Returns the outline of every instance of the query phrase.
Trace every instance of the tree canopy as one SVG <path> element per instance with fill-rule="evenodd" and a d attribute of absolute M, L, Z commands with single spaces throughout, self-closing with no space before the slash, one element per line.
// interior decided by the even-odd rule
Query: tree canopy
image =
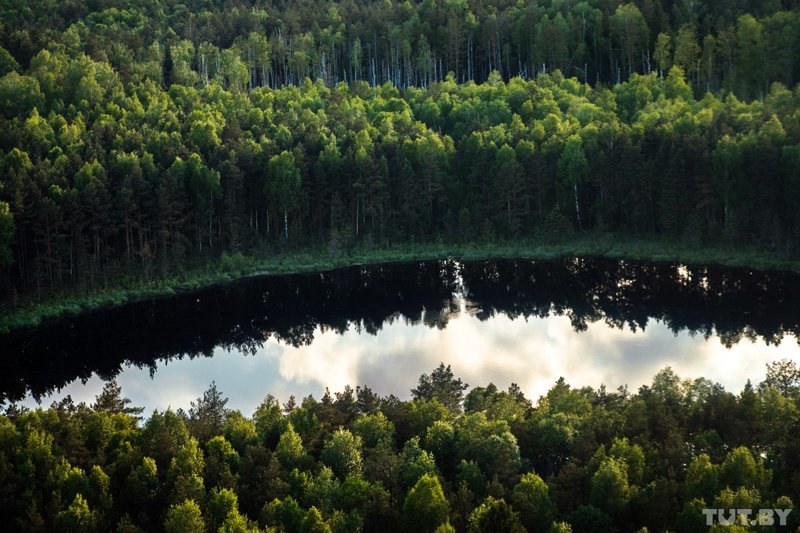
<path fill-rule="evenodd" d="M 361 246 L 385 246 L 415 242 L 480 242 L 513 239 L 559 240 L 575 231 L 674 240 L 694 246 L 709 244 L 751 245 L 787 257 L 797 256 L 800 159 L 798 115 L 798 6 L 785 3 L 676 2 L 611 3 L 592 0 L 574 5 L 561 2 L 318 2 L 130 3 L 123 7 L 105 0 L 84 4 L 36 0 L 4 9 L 0 44 L 0 291 L 3 297 L 66 287 L 94 288 L 132 277 L 166 276 L 211 259 L 312 248 L 338 253 Z"/>
<path fill-rule="evenodd" d="M 196 423 L 198 415 L 180 411 L 154 412 L 142 422 L 116 383 L 109 383 L 93 405 L 74 404 L 69 397 L 45 410 L 8 406 L 0 419 L 0 509 L 10 529 L 49 529 L 75 531 L 365 531 L 624 531 L 649 530 L 706 531 L 703 509 L 794 508 L 800 475 L 795 436 L 800 422 L 797 396 L 774 387 L 778 375 L 790 376 L 790 364 L 770 363 L 767 380 L 736 395 L 705 379 L 687 380 L 666 368 L 636 392 L 572 387 L 561 379 L 534 403 L 516 386 L 502 393 L 492 384 L 471 389 L 466 407 L 445 408 L 435 400 L 372 395 L 370 402 L 358 401 L 352 387 L 317 400 L 310 396 L 275 412 L 275 398 L 269 395 L 250 417 L 226 408 L 222 425 Z M 224 406 L 227 398 L 213 385 L 192 409 Z M 504 402 L 513 397 L 517 409 L 497 409 L 492 402 Z M 458 379 L 441 366 L 429 376 L 444 370 L 450 383 Z M 796 529 L 798 522 L 792 511 L 787 526 Z"/>

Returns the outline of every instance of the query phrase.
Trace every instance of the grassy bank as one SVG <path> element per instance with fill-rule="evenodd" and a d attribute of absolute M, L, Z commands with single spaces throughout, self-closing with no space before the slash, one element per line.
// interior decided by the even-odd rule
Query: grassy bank
<path fill-rule="evenodd" d="M 41 299 L 32 294 L 21 297 L 14 306 L 6 301 L 0 308 L 0 335 L 19 329 L 35 327 L 45 321 L 93 310 L 115 306 L 146 298 L 171 296 L 177 293 L 229 282 L 249 276 L 320 271 L 361 264 L 442 259 L 450 257 L 465 260 L 500 259 L 553 259 L 561 257 L 587 256 L 696 264 L 714 264 L 735 267 L 747 267 L 759 270 L 783 270 L 800 272 L 800 259 L 784 259 L 768 252 L 749 249 L 717 248 L 696 248 L 665 242 L 626 240 L 622 241 L 600 236 L 556 244 L 533 242 L 459 245 L 431 244 L 417 244 L 371 249 L 358 249 L 334 256 L 323 250 L 310 250 L 280 254 L 267 257 L 229 256 L 186 270 L 182 273 L 147 281 L 135 278 L 120 281 L 111 286 L 90 289 L 75 288 L 49 293 Z"/>

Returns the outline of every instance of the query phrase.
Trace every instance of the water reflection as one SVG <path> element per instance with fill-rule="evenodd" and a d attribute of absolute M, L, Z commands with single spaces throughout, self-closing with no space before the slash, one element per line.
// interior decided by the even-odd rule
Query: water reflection
<path fill-rule="evenodd" d="M 318 394 L 326 385 L 337 391 L 345 384 L 367 383 L 381 393 L 405 394 L 418 376 L 445 359 L 471 384 L 518 382 L 531 397 L 543 391 L 561 374 L 577 385 L 644 384 L 656 370 L 670 363 L 683 374 L 707 376 L 735 388 L 747 378 L 761 379 L 765 362 L 782 357 L 797 358 L 798 346 L 794 338 L 775 347 L 785 335 L 797 336 L 800 320 L 796 297 L 800 291 L 800 277 L 792 274 L 591 259 L 553 261 L 433 262 L 351 268 L 326 273 L 251 279 L 233 285 L 97 313 L 25 335 L 0 340 L 8 369 L 0 379 L 0 390 L 6 400 L 45 396 L 79 379 L 90 379 L 86 386 L 75 382 L 62 391 L 78 399 L 91 399 L 101 386 L 101 381 L 118 375 L 127 395 L 147 407 L 186 406 L 212 379 L 231 396 L 233 406 L 250 412 L 267 391 L 284 398 L 291 394 Z M 721 342 L 704 340 L 717 334 Z"/>

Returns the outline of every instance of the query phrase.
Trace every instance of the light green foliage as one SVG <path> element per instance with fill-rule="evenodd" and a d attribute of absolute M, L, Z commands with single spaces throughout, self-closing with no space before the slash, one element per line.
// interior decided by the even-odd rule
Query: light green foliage
<path fill-rule="evenodd" d="M 548 485 L 535 473 L 531 472 L 523 475 L 520 481 L 514 488 L 510 498 L 511 503 L 515 511 L 519 512 L 522 525 L 529 531 L 547 531 L 556 516 L 556 509 L 550 498 Z"/>
<path fill-rule="evenodd" d="M 757 461 L 747 447 L 738 447 L 728 454 L 720 468 L 720 479 L 723 486 L 727 486 L 735 490 L 741 487 L 762 490 L 769 486 L 772 476 L 772 471 L 766 468 L 761 458 Z"/>
<path fill-rule="evenodd" d="M 44 0 L 33 0 L 8 9 L 0 51 L 0 111 L 5 116 L 0 191 L 0 265 L 14 264 L 0 291 L 10 295 L 12 286 L 38 310 L 9 323 L 17 327 L 63 310 L 38 302 L 48 290 L 55 300 L 62 290 L 152 284 L 163 291 L 163 280 L 212 263 L 223 275 L 238 276 L 254 269 L 243 253 L 264 255 L 310 248 L 341 258 L 356 249 L 382 250 L 414 243 L 481 243 L 492 249 L 505 241 L 562 243 L 577 232 L 653 240 L 730 247 L 743 256 L 742 244 L 781 260 L 794 261 L 798 247 L 797 127 L 797 5 L 787 2 L 702 6 L 696 2 L 499 2 L 399 2 L 314 9 L 303 3 L 287 2 L 225 9 L 218 3 L 191 4 L 156 2 L 155 7 L 91 5 L 63 12 Z M 463 397 L 441 368 L 421 382 L 417 399 L 436 399 L 455 413 Z M 513 404 L 499 402 L 487 417 L 519 416 Z M 2 202 L 8 204 L 15 231 L 11 234 Z M 309 448 L 317 445 L 295 424 Z"/>
<path fill-rule="evenodd" d="M 462 417 L 457 421 L 454 446 L 458 459 L 474 460 L 489 479 L 496 476 L 501 480 L 506 481 L 516 476 L 521 465 L 520 451 L 516 437 L 510 430 L 507 421 L 489 421 L 482 412 Z"/>
<path fill-rule="evenodd" d="M 493 383 L 486 387 L 475 387 L 469 391 L 464 400 L 464 411 L 468 414 L 475 412 L 483 411 L 490 420 L 500 419 L 509 422 L 524 418 L 526 411 L 530 406 L 530 402 L 524 399 L 519 388 L 512 384 L 508 391 L 499 391 Z"/>
<path fill-rule="evenodd" d="M 633 485 L 641 485 L 644 480 L 645 459 L 643 450 L 638 444 L 630 444 L 627 438 L 614 440 L 608 452 L 609 456 L 622 460 L 626 464 L 629 482 Z"/>
<path fill-rule="evenodd" d="M 571 387 L 561 379 L 532 408 L 516 386 L 503 393 L 488 385 L 466 396 L 466 412 L 456 415 L 436 401 L 379 398 L 363 391 L 326 396 L 322 402 L 307 397 L 300 408 L 288 402 L 285 416 L 274 400 L 268 400 L 253 421 L 231 411 L 204 444 L 188 434 L 182 414 L 154 412 L 143 424 L 115 384 L 109 384 L 92 407 L 64 401 L 49 408 L 24 411 L 11 407 L 0 420 L 0 511 L 19 529 L 75 531 L 138 530 L 253 532 L 265 527 L 289 532 L 412 529 L 427 531 L 577 531 L 644 530 L 707 531 L 703 508 L 791 508 L 794 480 L 792 426 L 780 426 L 781 416 L 794 417 L 795 373 L 790 364 L 771 364 L 764 383 L 734 396 L 707 379 L 684 380 L 669 368 L 658 372 L 651 383 L 636 393 Z M 288 418 L 298 414 L 309 434 L 326 436 L 308 451 Z M 433 405 L 435 416 L 411 423 L 416 405 Z M 260 439 L 284 426 L 274 451 Z M 394 452 L 392 440 L 406 434 L 401 452 Z M 510 416 L 487 417 L 498 404 Z M 362 469 L 361 435 L 375 445 L 365 448 Z M 237 447 L 225 437 L 239 435 Z M 350 423 L 358 435 L 340 427 Z M 697 451 L 709 448 L 716 456 Z"/>
<path fill-rule="evenodd" d="M 307 457 L 301 438 L 294 429 L 293 425 L 289 423 L 279 439 L 275 453 L 283 468 L 287 471 L 291 471 L 292 468 L 302 467 Z"/>
<path fill-rule="evenodd" d="M 257 431 L 261 439 L 271 446 L 276 445 L 280 436 L 283 431 L 284 421 L 279 402 L 272 395 L 268 395 L 264 400 L 257 408 L 253 416 L 253 420 Z"/>
<path fill-rule="evenodd" d="M 235 511 L 229 514 L 218 530 L 221 533 L 260 533 L 262 530 L 258 527 L 256 523 L 252 521 L 237 511 Z"/>
<path fill-rule="evenodd" d="M 629 3 L 618 6 L 614 14 L 609 19 L 609 23 L 614 40 L 620 44 L 623 51 L 623 58 L 627 66 L 628 73 L 631 73 L 634 68 L 634 61 L 637 61 L 641 50 L 646 45 L 649 33 L 647 24 L 639 8 L 634 3 Z"/>
<path fill-rule="evenodd" d="M 359 417 L 353 424 L 353 433 L 361 439 L 365 448 L 373 448 L 381 442 L 392 443 L 394 438 L 394 423 L 390 422 L 382 412 L 375 414 L 366 414 Z"/>
<path fill-rule="evenodd" d="M 425 475 L 437 476 L 437 471 L 435 459 L 431 453 L 421 448 L 419 438 L 413 436 L 404 446 L 401 455 L 403 461 L 400 474 L 401 484 L 405 490 L 413 486 Z"/>
<path fill-rule="evenodd" d="M 223 432 L 226 439 L 239 454 L 245 451 L 247 446 L 255 444 L 258 439 L 257 429 L 254 423 L 246 418 L 238 411 L 232 411 L 227 414 L 224 425 Z"/>
<path fill-rule="evenodd" d="M 352 475 L 361 476 L 363 461 L 361 453 L 362 444 L 361 437 L 353 435 L 349 430 L 339 428 L 330 438 L 323 448 L 320 459 L 323 463 L 330 467 L 336 476 L 340 479 L 344 479 Z"/>
<path fill-rule="evenodd" d="M 166 471 L 170 465 L 172 458 L 181 446 L 188 441 L 189 437 L 188 431 L 182 419 L 176 415 L 174 411 L 168 410 L 162 413 L 156 410 L 145 423 L 140 437 L 142 451 L 145 455 L 154 459 L 159 471 Z"/>
<path fill-rule="evenodd" d="M 431 532 L 436 530 L 439 526 L 447 521 L 449 507 L 438 479 L 430 474 L 426 474 L 420 478 L 406 495 L 403 506 L 403 520 L 407 527 L 424 532 Z"/>
<path fill-rule="evenodd" d="M 224 523 L 233 515 L 238 515 L 238 498 L 236 494 L 233 490 L 226 488 L 220 489 L 214 488 L 209 493 L 206 502 L 206 510 L 210 526 L 212 530 L 218 528 Z"/>
<path fill-rule="evenodd" d="M 341 485 L 341 483 L 335 476 L 332 470 L 328 466 L 323 466 L 317 475 L 306 484 L 305 489 L 305 494 L 307 501 L 322 511 L 331 511 L 334 507 L 334 500 L 337 496 Z"/>
<path fill-rule="evenodd" d="M 194 437 L 190 437 L 177 451 L 170 464 L 167 474 L 167 479 L 171 488 L 169 500 L 173 503 L 179 503 L 185 500 L 202 501 L 205 489 L 203 476 L 205 465 L 204 454 L 197 441 Z"/>
<path fill-rule="evenodd" d="M 94 507 L 107 513 L 112 508 L 113 502 L 111 491 L 110 478 L 99 465 L 93 465 L 89 471 L 88 477 L 89 489 L 87 494 L 90 502 Z"/>
<path fill-rule="evenodd" d="M 672 45 L 671 38 L 668 34 L 660 33 L 657 37 L 653 56 L 659 67 L 659 73 L 667 72 L 672 64 Z"/>
<path fill-rule="evenodd" d="M 321 514 L 317 508 L 312 506 L 307 512 L 303 522 L 301 532 L 304 533 L 331 533 L 331 528 L 325 522 Z"/>
<path fill-rule="evenodd" d="M 693 458 L 688 467 L 684 484 L 684 495 L 687 500 L 698 499 L 702 498 L 706 501 L 712 501 L 713 497 L 717 494 L 719 487 L 719 467 L 711 463 L 710 457 L 706 454 Z"/>
<path fill-rule="evenodd" d="M 194 533 L 205 530 L 205 523 L 199 506 L 194 500 L 186 500 L 181 503 L 173 505 L 169 510 L 164 524 L 164 528 L 167 533 Z"/>
<path fill-rule="evenodd" d="M 135 466 L 125 481 L 125 486 L 122 493 L 132 513 L 135 514 L 140 512 L 145 513 L 150 509 L 159 491 L 160 483 L 157 473 L 157 468 L 155 460 L 149 457 L 144 457 L 139 465 Z"/>
<path fill-rule="evenodd" d="M 426 431 L 438 421 L 444 421 L 452 418 L 452 412 L 436 399 L 432 400 L 414 400 L 408 404 L 410 423 L 414 434 L 421 434 Z"/>
<path fill-rule="evenodd" d="M 194 474 L 201 475 L 205 464 L 203 452 L 195 438 L 190 437 L 177 451 L 171 462 L 168 473 L 168 477 L 173 478 L 177 476 Z"/>
<path fill-rule="evenodd" d="M 627 467 L 624 461 L 609 457 L 601 462 L 597 471 L 592 477 L 590 499 L 593 505 L 612 514 L 617 513 L 623 510 L 631 497 L 631 493 L 628 476 Z"/>
<path fill-rule="evenodd" d="M 272 157 L 269 161 L 266 184 L 264 190 L 268 205 L 273 209 L 282 212 L 284 219 L 284 238 L 288 240 L 288 212 L 296 208 L 300 202 L 301 182 L 301 176 L 296 164 L 294 155 L 290 152 L 285 151 L 280 154 Z"/>
<path fill-rule="evenodd" d="M 218 485 L 226 487 L 234 487 L 236 479 L 235 474 L 238 472 L 241 462 L 239 454 L 225 437 L 219 435 L 210 439 L 206 445 L 206 451 L 205 478 L 210 487 Z"/>
<path fill-rule="evenodd" d="M 5 75 L 13 71 L 19 72 L 21 68 L 19 64 L 13 56 L 9 52 L 9 51 L 2 47 L 0 47 L 0 76 Z"/>
<path fill-rule="evenodd" d="M 55 467 L 51 475 L 52 482 L 60 489 L 61 498 L 65 501 L 73 501 L 78 494 L 87 494 L 89 489 L 89 484 L 88 479 L 83 469 L 71 466 L 67 460 L 63 458 Z"/>
<path fill-rule="evenodd" d="M 97 515 L 89 507 L 85 499 L 81 494 L 77 494 L 72 501 L 68 508 L 60 512 L 56 518 L 56 531 L 67 533 L 89 531 L 94 531 L 97 521 Z"/>
<path fill-rule="evenodd" d="M 701 49 L 697 39 L 696 31 L 692 26 L 687 24 L 681 27 L 675 39 L 675 45 L 674 64 L 682 68 L 685 73 L 692 74 L 698 70 L 698 64 L 701 52 Z"/>
<path fill-rule="evenodd" d="M 734 490 L 728 487 L 722 490 L 713 501 L 712 507 L 720 509 L 760 509 L 762 501 L 760 492 L 756 489 L 749 489 L 743 486 Z"/>
<path fill-rule="evenodd" d="M 692 96 L 691 90 L 685 79 L 685 72 L 681 68 L 674 64 L 670 69 L 665 85 L 665 93 L 667 97 L 675 99 L 681 99 L 685 101 L 691 100 Z"/>
<path fill-rule="evenodd" d="M 442 420 L 438 420 L 431 426 L 426 431 L 423 442 L 424 448 L 432 454 L 434 458 L 438 458 L 440 464 L 446 465 L 451 463 L 454 451 L 455 429 L 451 423 Z"/>

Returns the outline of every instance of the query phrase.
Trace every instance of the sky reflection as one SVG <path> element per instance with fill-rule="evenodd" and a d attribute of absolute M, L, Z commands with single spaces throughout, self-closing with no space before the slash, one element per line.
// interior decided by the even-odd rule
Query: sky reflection
<path fill-rule="evenodd" d="M 268 392 L 285 401 L 292 395 L 321 397 L 327 385 L 333 393 L 349 385 L 367 384 L 380 395 L 393 394 L 406 400 L 421 373 L 428 373 L 442 361 L 452 366 L 454 373 L 471 385 L 487 385 L 490 381 L 503 388 L 515 381 L 529 398 L 537 399 L 562 375 L 572 386 L 607 386 L 612 389 L 626 384 L 633 390 L 649 382 L 657 371 L 669 365 L 683 378 L 705 377 L 722 384 L 728 390 L 737 393 L 749 377 L 755 383 L 763 379 L 767 362 L 787 357 L 800 363 L 800 348 L 795 338 L 788 335 L 778 347 L 744 340 L 727 349 L 717 337 L 692 336 L 685 330 L 675 336 L 664 324 L 651 320 L 645 332 L 615 329 L 601 321 L 589 324 L 587 331 L 575 332 L 568 317 L 552 315 L 546 318 L 512 319 L 501 313 L 483 321 L 467 311 L 452 315 L 444 330 L 400 320 L 385 323 L 375 336 L 351 327 L 342 335 L 316 328 L 312 344 L 294 348 L 270 338 L 252 356 L 216 347 L 213 357 L 186 358 L 161 361 L 151 379 L 149 368 L 125 367 L 118 378 L 124 394 L 151 413 L 152 409 L 188 408 L 191 401 L 201 395 L 213 379 L 230 401 L 228 406 L 249 415 Z M 44 407 L 70 394 L 75 402 L 92 402 L 103 386 L 103 381 L 95 375 L 84 384 L 78 379 L 59 392 L 42 398 Z M 22 404 L 33 408 L 38 404 L 29 396 Z"/>

